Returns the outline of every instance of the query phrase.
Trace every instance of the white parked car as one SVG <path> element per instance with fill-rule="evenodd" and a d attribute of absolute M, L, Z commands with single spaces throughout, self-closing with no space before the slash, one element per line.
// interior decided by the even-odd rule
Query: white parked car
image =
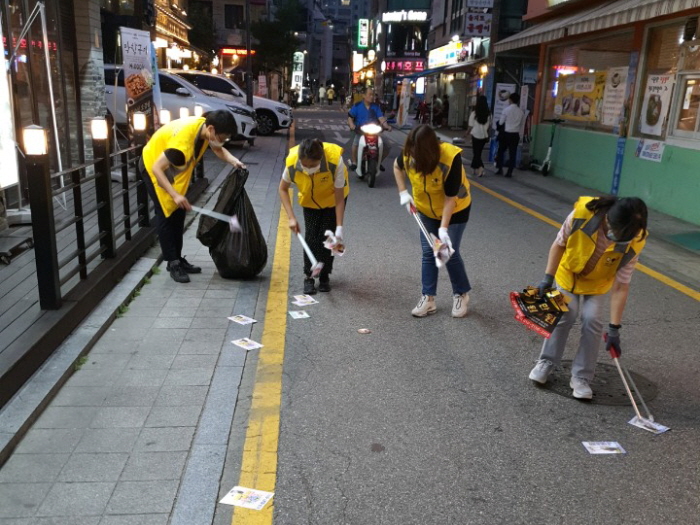
<path fill-rule="evenodd" d="M 169 111 L 173 120 L 179 117 L 181 107 L 187 108 L 190 115 L 195 115 L 195 106 L 201 106 L 204 112 L 219 110 L 229 110 L 233 115 L 237 124 L 239 135 L 236 139 L 241 140 L 246 140 L 252 143 L 257 135 L 257 124 L 255 111 L 249 106 L 236 101 L 226 101 L 203 92 L 195 86 L 179 76 L 163 71 L 159 71 L 159 79 L 162 104 L 162 108 Z M 114 117 L 116 124 L 127 125 L 127 104 L 123 70 L 119 66 L 105 65 L 105 91 L 107 107 Z"/>
<path fill-rule="evenodd" d="M 167 70 L 174 73 L 190 82 L 206 93 L 214 95 L 228 102 L 233 101 L 246 103 L 247 99 L 246 92 L 228 77 L 223 75 L 191 70 Z M 253 106 L 257 115 L 259 135 L 269 135 L 280 129 L 288 128 L 293 121 L 292 108 L 286 104 L 278 102 L 262 97 L 253 96 Z"/>

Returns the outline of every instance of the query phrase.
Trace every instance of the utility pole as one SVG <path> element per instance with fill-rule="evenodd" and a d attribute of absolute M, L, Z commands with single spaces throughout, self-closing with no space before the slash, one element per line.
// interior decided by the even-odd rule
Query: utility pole
<path fill-rule="evenodd" d="M 250 0 L 246 0 L 245 3 L 246 38 L 246 47 L 247 51 L 246 60 L 246 82 L 247 104 L 252 107 L 253 105 L 253 90 L 252 67 L 252 58 L 250 20 Z"/>

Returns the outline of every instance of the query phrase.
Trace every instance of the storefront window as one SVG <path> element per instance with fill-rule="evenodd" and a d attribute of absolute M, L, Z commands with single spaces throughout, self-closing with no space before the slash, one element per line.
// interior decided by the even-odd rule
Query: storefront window
<path fill-rule="evenodd" d="M 617 78 L 627 78 L 622 74 L 629 65 L 631 52 L 633 48 L 633 31 L 627 31 L 592 40 L 558 46 L 551 46 L 548 50 L 548 57 L 542 119 L 562 118 L 569 125 L 585 129 L 611 132 L 618 120 L 605 113 L 612 109 L 619 112 L 620 108 L 616 107 L 615 103 L 605 98 L 608 76 L 612 77 L 617 73 Z M 614 87 L 624 92 L 624 86 L 617 82 Z"/>

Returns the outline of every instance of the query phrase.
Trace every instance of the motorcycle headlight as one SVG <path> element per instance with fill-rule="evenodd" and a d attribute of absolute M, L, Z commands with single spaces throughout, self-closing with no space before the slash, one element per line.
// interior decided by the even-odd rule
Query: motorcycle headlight
<path fill-rule="evenodd" d="M 379 125 L 374 123 L 369 123 L 364 125 L 360 128 L 363 133 L 371 135 L 375 135 L 379 134 L 382 130 L 382 126 Z"/>

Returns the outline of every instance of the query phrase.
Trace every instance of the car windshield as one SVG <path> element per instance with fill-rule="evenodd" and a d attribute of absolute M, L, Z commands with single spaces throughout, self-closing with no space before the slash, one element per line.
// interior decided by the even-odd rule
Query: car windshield
<path fill-rule="evenodd" d="M 185 84 L 186 87 L 195 93 L 198 94 L 205 96 L 212 96 L 205 93 L 199 88 L 181 76 L 179 75 L 171 75 L 174 77 L 179 81 Z"/>

